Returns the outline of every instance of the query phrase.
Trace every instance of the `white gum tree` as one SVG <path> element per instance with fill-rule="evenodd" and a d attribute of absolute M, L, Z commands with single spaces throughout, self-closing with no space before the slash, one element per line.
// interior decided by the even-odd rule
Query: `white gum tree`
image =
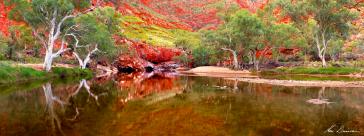
<path fill-rule="evenodd" d="M 92 12 L 85 14 L 81 15 L 74 20 L 75 25 L 69 29 L 66 34 L 67 38 L 71 36 L 71 39 L 67 39 L 69 44 L 72 49 L 72 53 L 79 62 L 80 68 L 85 69 L 91 60 L 94 55 L 97 55 L 97 53 L 104 53 L 103 56 L 115 56 L 115 47 L 113 43 L 112 35 L 116 34 L 120 32 L 118 27 L 114 27 L 119 25 L 120 18 L 120 14 L 112 8 L 107 7 L 105 8 L 97 8 Z"/>
<path fill-rule="evenodd" d="M 65 34 L 65 30 L 71 27 L 72 22 L 76 17 L 94 10 L 98 6 L 91 6 L 91 3 L 89 1 L 67 0 L 31 0 L 33 1 L 25 0 L 5 0 L 6 4 L 13 7 L 13 8 L 9 15 L 13 19 L 18 21 L 22 21 L 31 26 L 33 31 L 33 35 L 35 35 L 43 46 L 45 50 L 45 55 L 43 65 L 45 71 L 50 71 L 52 67 L 53 60 L 60 55 L 65 52 L 71 50 L 71 48 L 66 47 L 63 41 L 60 48 L 55 48 L 59 41 L 60 42 L 62 38 Z M 100 5 L 98 1 L 96 5 Z"/>

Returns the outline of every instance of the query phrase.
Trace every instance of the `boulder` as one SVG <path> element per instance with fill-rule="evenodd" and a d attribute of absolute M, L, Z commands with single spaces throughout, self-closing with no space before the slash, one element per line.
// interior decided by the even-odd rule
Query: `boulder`
<path fill-rule="evenodd" d="M 168 61 L 170 62 L 164 62 L 159 64 L 154 67 L 155 70 L 161 72 L 171 72 L 175 71 L 179 66 L 180 68 L 180 64 L 176 63 L 178 62 L 172 61 Z"/>
<path fill-rule="evenodd" d="M 154 47 L 149 45 L 145 43 L 134 43 L 133 46 L 135 49 L 139 57 L 144 59 L 155 64 L 157 64 L 165 62 L 172 61 L 174 57 L 178 56 L 182 54 L 182 51 L 178 49 L 169 48 L 161 47 Z"/>
<path fill-rule="evenodd" d="M 113 64 L 118 70 L 120 72 L 128 73 L 144 71 L 149 71 L 154 69 L 154 64 L 151 63 L 145 60 L 138 57 L 127 55 L 120 55 L 116 61 Z"/>

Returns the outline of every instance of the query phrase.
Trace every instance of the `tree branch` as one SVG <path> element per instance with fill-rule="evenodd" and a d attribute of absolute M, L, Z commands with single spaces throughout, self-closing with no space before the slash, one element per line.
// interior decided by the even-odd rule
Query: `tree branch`
<path fill-rule="evenodd" d="M 83 61 L 80 56 L 79 56 L 77 52 L 73 52 L 73 54 L 79 62 L 80 66 L 84 65 L 83 62 Z"/>
<path fill-rule="evenodd" d="M 58 23 L 57 30 L 54 36 L 54 37 L 58 37 L 59 36 L 61 32 L 60 31 L 64 22 L 68 19 L 77 17 L 83 14 L 85 14 L 89 12 L 94 10 L 95 9 L 99 7 L 99 4 L 97 4 L 97 5 L 86 10 L 75 15 L 68 15 L 62 18 L 60 22 Z"/>
<path fill-rule="evenodd" d="M 40 41 L 45 49 L 47 49 L 47 44 L 44 38 L 40 36 L 38 32 L 33 28 L 32 31 L 33 31 L 33 35 L 35 35 Z"/>
<path fill-rule="evenodd" d="M 66 36 L 71 36 L 76 40 L 75 47 L 75 48 L 79 47 L 78 43 L 79 45 L 79 41 L 77 37 L 74 33 L 70 33 L 72 34 L 66 34 Z"/>
<path fill-rule="evenodd" d="M 236 52 L 234 50 L 227 48 L 224 47 L 220 49 L 227 51 L 234 52 Z"/>

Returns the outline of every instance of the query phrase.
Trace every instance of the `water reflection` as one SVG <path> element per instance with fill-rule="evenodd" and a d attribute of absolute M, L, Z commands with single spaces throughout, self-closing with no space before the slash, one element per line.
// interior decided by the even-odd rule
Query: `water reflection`
<path fill-rule="evenodd" d="M 57 103 L 60 104 L 62 110 L 64 108 L 64 104 L 66 104 L 65 102 L 61 100 L 57 97 L 53 95 L 51 83 L 45 83 L 47 84 L 43 85 L 44 94 L 46 102 L 46 111 L 48 114 L 49 120 L 51 123 L 52 132 L 55 133 L 56 131 L 56 127 L 59 131 L 59 132 L 63 134 L 63 132 L 61 128 L 61 122 L 55 110 L 55 106 Z"/>
<path fill-rule="evenodd" d="M 330 100 L 325 98 L 324 99 L 324 94 L 326 87 L 322 87 L 318 93 L 318 98 L 314 99 L 310 99 L 306 101 L 309 103 L 314 104 L 316 105 L 327 104 L 334 103 L 332 102 L 327 101 Z"/>
<path fill-rule="evenodd" d="M 6 92 L 0 92 L 0 135 L 273 135 L 325 135 L 323 132 L 332 125 L 339 124 L 349 128 L 364 132 L 364 92 L 359 88 L 350 89 L 344 88 L 291 87 L 274 86 L 270 85 L 239 82 L 235 80 L 226 80 L 222 78 L 192 77 L 185 77 L 177 76 L 173 73 L 135 73 L 131 74 L 121 74 L 113 76 L 98 77 L 90 80 L 77 80 L 45 82 L 32 85 L 26 84 L 27 87 L 0 87 Z"/>
<path fill-rule="evenodd" d="M 120 100 L 120 102 L 125 103 L 126 103 L 131 100 L 136 99 L 140 99 L 150 95 L 153 94 L 168 92 L 176 93 L 184 91 L 183 90 L 181 84 L 175 83 L 177 79 L 177 77 L 176 73 L 159 73 L 149 72 L 151 73 L 143 72 L 134 72 L 136 73 L 126 74 L 120 74 L 116 75 L 114 79 L 118 86 L 120 90 L 127 91 L 128 93 L 127 97 Z M 169 96 L 173 96 L 173 94 L 171 95 Z"/>

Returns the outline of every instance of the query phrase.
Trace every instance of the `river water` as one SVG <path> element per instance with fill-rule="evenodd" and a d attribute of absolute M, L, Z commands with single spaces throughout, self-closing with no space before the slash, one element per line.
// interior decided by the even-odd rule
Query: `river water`
<path fill-rule="evenodd" d="M 87 80 L 83 79 L 78 80 L 74 79 L 51 81 L 37 81 L 21 84 L 0 85 L 0 135 L 84 135 L 88 136 L 99 135 L 118 135 L 122 136 L 147 135 L 170 135 L 174 136 L 205 135 L 209 136 L 218 135 L 231 135 L 235 136 L 252 135 L 274 135 L 278 136 L 289 135 L 311 135 L 315 136 L 322 135 L 364 135 L 364 88 L 333 88 L 311 87 L 288 87 L 232 81 L 221 78 L 182 76 L 171 74 L 140 74 L 136 73 L 128 75 L 118 75 L 107 77 L 101 77 Z"/>

